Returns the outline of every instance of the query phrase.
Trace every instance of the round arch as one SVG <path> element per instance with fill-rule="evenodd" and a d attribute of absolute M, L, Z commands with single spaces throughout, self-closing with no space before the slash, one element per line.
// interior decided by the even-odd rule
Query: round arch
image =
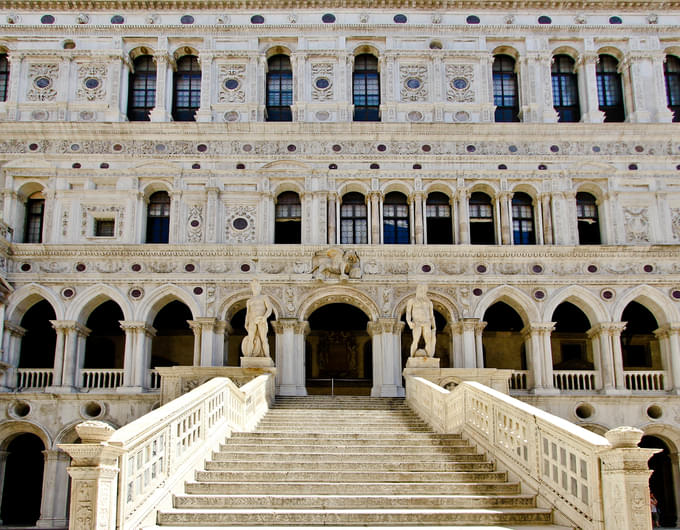
<path fill-rule="evenodd" d="M 510 190 L 512 194 L 520 193 L 524 193 L 531 197 L 533 203 L 535 206 L 538 200 L 539 192 L 537 188 L 533 184 L 523 183 L 515 186 Z"/>
<path fill-rule="evenodd" d="M 352 56 L 356 57 L 363 54 L 369 54 L 373 55 L 377 58 L 380 59 L 382 53 L 385 51 L 376 46 L 376 43 L 370 43 L 364 42 L 356 45 L 352 51 Z"/>
<path fill-rule="evenodd" d="M 403 194 L 408 198 L 413 194 L 413 189 L 402 182 L 398 181 L 389 181 L 382 186 L 380 191 L 385 195 L 392 192 L 398 192 Z"/>
<path fill-rule="evenodd" d="M 334 303 L 347 304 L 356 307 L 362 311 L 368 316 L 370 321 L 376 321 L 380 314 L 379 309 L 374 301 L 364 293 L 357 289 L 344 286 L 333 286 L 319 289 L 309 294 L 301 303 L 298 309 L 297 314 L 299 320 L 303 321 L 307 320 L 314 311 L 322 306 Z"/>
<path fill-rule="evenodd" d="M 583 287 L 576 285 L 571 285 L 559 289 L 545 302 L 545 306 L 543 310 L 543 321 L 550 321 L 554 312 L 559 305 L 565 302 L 571 303 L 580 309 L 586 316 L 590 323 L 591 327 L 598 323 L 607 322 L 611 320 L 608 312 L 602 301 L 592 293 Z"/>
<path fill-rule="evenodd" d="M 475 309 L 473 316 L 482 320 L 487 309 L 496 302 L 504 302 L 514 309 L 521 317 L 525 325 L 531 322 L 538 322 L 540 315 L 536 305 L 530 297 L 523 292 L 516 288 L 508 285 L 504 285 L 495 288 L 485 294 L 479 301 Z"/>
<path fill-rule="evenodd" d="M 49 448 L 53 447 L 53 442 L 47 430 L 43 427 L 36 423 L 24 420 L 20 421 L 16 420 L 17 421 L 9 421 L 0 424 L 0 450 L 6 450 L 9 442 L 17 436 L 23 434 L 28 433 L 36 435 L 42 442 L 45 448 Z"/>
<path fill-rule="evenodd" d="M 58 320 L 64 320 L 65 308 L 61 300 L 50 290 L 40 285 L 32 283 L 21 287 L 12 293 L 8 299 L 7 320 L 15 324 L 19 325 L 25 313 L 34 305 L 42 300 L 46 300 L 52 307 Z"/>
<path fill-rule="evenodd" d="M 67 310 L 66 320 L 74 320 L 84 324 L 92 311 L 105 301 L 110 300 L 114 301 L 120 308 L 123 313 L 125 320 L 131 320 L 133 313 L 132 309 L 125 295 L 118 290 L 108 285 L 102 284 L 97 284 L 77 295 L 74 305 Z"/>
<path fill-rule="evenodd" d="M 246 307 L 247 300 L 253 295 L 249 288 L 245 288 L 232 294 L 223 301 L 217 312 L 218 317 L 222 318 L 228 322 L 237 312 Z M 267 291 L 266 284 L 263 286 L 262 293 L 268 296 L 272 305 L 273 313 L 276 319 L 280 318 L 283 314 L 280 301 L 277 298 Z"/>
<path fill-rule="evenodd" d="M 434 181 L 426 186 L 424 193 L 425 197 L 432 193 L 439 192 L 444 194 L 451 198 L 455 197 L 455 189 L 453 188 L 447 183 L 440 181 Z"/>
<path fill-rule="evenodd" d="M 200 306 L 192 294 L 180 287 L 174 284 L 167 284 L 149 293 L 144 303 L 138 309 L 136 315 L 137 320 L 143 321 L 152 324 L 159 311 L 168 303 L 174 301 L 178 301 L 184 303 L 190 310 L 194 319 L 201 316 L 201 311 Z"/>
<path fill-rule="evenodd" d="M 135 59 L 141 56 L 148 55 L 152 56 L 155 64 L 155 59 L 154 55 L 155 51 L 153 47 L 149 45 L 140 45 L 133 48 L 129 51 L 129 56 L 133 63 Z"/>
<path fill-rule="evenodd" d="M 265 56 L 267 60 L 274 56 L 279 55 L 284 55 L 290 57 L 293 55 L 293 51 L 289 47 L 282 45 L 278 44 L 278 45 L 271 46 L 265 50 Z"/>
<path fill-rule="evenodd" d="M 605 46 L 599 49 L 595 52 L 599 55 L 609 55 L 615 58 L 618 62 L 622 61 L 624 57 L 624 53 L 618 48 L 611 46 Z"/>
<path fill-rule="evenodd" d="M 293 192 L 297 194 L 301 197 L 304 192 L 304 186 L 298 182 L 290 180 L 285 180 L 276 183 L 272 191 L 272 194 L 275 199 L 276 200 L 280 194 L 288 191 Z"/>
<path fill-rule="evenodd" d="M 488 183 L 479 182 L 472 185 L 469 190 L 470 194 L 477 192 L 485 193 L 487 195 L 493 200 L 498 195 L 499 191 L 496 187 Z"/>
<path fill-rule="evenodd" d="M 576 193 L 582 193 L 580 192 L 588 193 L 594 196 L 599 203 L 604 200 L 606 192 L 601 187 L 589 180 L 585 182 L 579 183 L 577 184 Z"/>
<path fill-rule="evenodd" d="M 460 320 L 459 311 L 455 303 L 448 296 L 436 291 L 428 290 L 427 295 L 432 302 L 435 310 L 444 316 L 449 324 L 453 323 Z M 400 319 L 405 310 L 408 302 L 415 294 L 415 286 L 413 292 L 404 295 L 396 304 L 392 314 L 392 318 Z"/>
<path fill-rule="evenodd" d="M 621 295 L 618 299 L 612 311 L 612 321 L 621 321 L 622 314 L 626 307 L 630 302 L 635 301 L 647 308 L 653 315 L 660 326 L 665 324 L 679 321 L 680 317 L 676 308 L 667 298 L 665 294 L 661 291 L 648 285 L 640 285 L 632 288 Z"/>
<path fill-rule="evenodd" d="M 182 57 L 192 55 L 198 57 L 199 53 L 197 49 L 191 46 L 187 45 L 180 45 L 173 51 L 172 55 L 175 61 L 181 59 Z"/>
<path fill-rule="evenodd" d="M 157 192 L 163 192 L 171 193 L 172 189 L 172 185 L 169 181 L 161 180 L 153 180 L 153 181 L 146 183 L 141 190 L 143 194 L 144 199 L 148 201 L 151 195 Z"/>
<path fill-rule="evenodd" d="M 577 63 L 582 52 L 571 46 L 563 45 L 555 48 L 552 52 L 552 56 L 553 58 L 558 55 L 567 55 Z"/>
<path fill-rule="evenodd" d="M 16 191 L 18 197 L 21 202 L 25 202 L 29 197 L 35 193 L 39 192 L 43 192 L 47 187 L 45 183 L 40 181 L 34 180 L 27 181 L 23 181 Z"/>
<path fill-rule="evenodd" d="M 358 182 L 344 182 L 338 189 L 338 195 L 341 199 L 345 194 L 352 192 L 357 192 L 361 194 L 366 198 L 370 192 L 370 191 L 366 185 L 362 183 Z"/>
<path fill-rule="evenodd" d="M 491 53 L 493 56 L 500 55 L 506 55 L 511 57 L 517 62 L 519 61 L 520 55 L 519 51 L 514 47 L 506 45 L 501 45 L 493 49 Z"/>

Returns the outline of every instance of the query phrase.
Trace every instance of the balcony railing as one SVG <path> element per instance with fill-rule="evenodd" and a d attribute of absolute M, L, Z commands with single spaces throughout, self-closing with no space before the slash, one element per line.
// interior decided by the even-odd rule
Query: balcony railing
<path fill-rule="evenodd" d="M 53 368 L 17 368 L 17 390 L 36 389 L 42 389 L 48 386 L 52 385 L 53 377 Z"/>
<path fill-rule="evenodd" d="M 661 370 L 648 370 L 644 371 L 625 371 L 625 382 L 627 390 L 636 391 L 663 391 L 665 388 L 664 381 L 665 371 Z"/>
<path fill-rule="evenodd" d="M 553 384 L 555 388 L 564 391 L 594 391 L 597 387 L 596 376 L 597 372 L 590 370 L 559 370 L 553 372 Z"/>
<path fill-rule="evenodd" d="M 529 371 L 525 370 L 515 370 L 510 377 L 509 384 L 509 390 L 528 390 L 528 377 Z"/>
<path fill-rule="evenodd" d="M 82 383 L 82 387 L 90 389 L 114 389 L 123 385 L 123 379 L 124 369 L 81 369 Z"/>
<path fill-rule="evenodd" d="M 150 368 L 149 373 L 149 389 L 160 389 L 161 385 L 161 377 L 159 373 L 155 370 Z"/>

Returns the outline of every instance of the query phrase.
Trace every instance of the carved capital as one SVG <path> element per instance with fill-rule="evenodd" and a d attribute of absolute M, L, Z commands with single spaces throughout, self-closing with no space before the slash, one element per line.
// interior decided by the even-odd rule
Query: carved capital
<path fill-rule="evenodd" d="M 9 321 L 5 321 L 4 326 L 5 330 L 9 332 L 12 336 L 23 337 L 27 330 L 20 326 Z"/>

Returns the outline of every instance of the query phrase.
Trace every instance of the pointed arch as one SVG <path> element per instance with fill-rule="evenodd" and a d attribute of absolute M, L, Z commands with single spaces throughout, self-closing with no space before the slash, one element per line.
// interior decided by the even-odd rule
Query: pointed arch
<path fill-rule="evenodd" d="M 252 296 L 252 292 L 248 286 L 243 289 L 233 293 L 222 302 L 217 312 L 217 316 L 229 322 L 237 312 L 246 307 L 247 300 Z M 278 298 L 268 291 L 266 284 L 262 287 L 262 293 L 268 296 L 272 305 L 274 317 L 278 319 L 283 316 L 282 305 Z"/>
<path fill-rule="evenodd" d="M 435 310 L 442 314 L 450 325 L 460 319 L 460 312 L 455 302 L 448 296 L 440 292 L 429 289 L 427 293 L 428 298 L 432 301 Z M 406 305 L 410 299 L 415 295 L 415 285 L 413 291 L 405 295 L 397 301 L 392 312 L 392 318 L 400 319 L 406 309 Z"/>
<path fill-rule="evenodd" d="M 380 315 L 379 309 L 372 298 L 357 288 L 345 286 L 332 286 L 315 290 L 306 296 L 302 301 L 298 309 L 297 314 L 298 319 L 302 321 L 307 320 L 310 315 L 318 308 L 328 304 L 337 303 L 343 303 L 351 305 L 361 310 L 368 316 L 371 321 L 376 321 Z"/>
<path fill-rule="evenodd" d="M 554 292 L 549 299 L 545 303 L 543 310 L 543 321 L 551 321 L 554 312 L 561 303 L 568 302 L 579 308 L 586 316 L 590 323 L 591 327 L 598 323 L 611 321 L 611 317 L 607 309 L 601 299 L 588 290 L 581 286 L 577 285 L 569 285 L 561 288 Z"/>
<path fill-rule="evenodd" d="M 202 316 L 200 305 L 193 295 L 185 289 L 174 284 L 166 284 L 147 294 L 145 301 L 136 311 L 135 318 L 140 321 L 146 321 L 150 326 L 159 312 L 168 302 L 177 301 L 184 303 L 190 310 L 194 319 Z"/>
<path fill-rule="evenodd" d="M 7 308 L 7 320 L 15 324 L 19 325 L 25 313 L 35 304 L 43 300 L 49 302 L 53 309 L 58 320 L 65 319 L 65 307 L 61 299 L 54 293 L 50 290 L 39 284 L 32 283 L 23 286 L 16 290 L 8 297 Z"/>
<path fill-rule="evenodd" d="M 540 315 L 535 302 L 526 294 L 513 286 L 503 285 L 495 288 L 486 293 L 479 301 L 475 309 L 473 316 L 482 320 L 487 309 L 496 302 L 504 302 L 514 309 L 521 317 L 525 326 L 531 322 L 536 322 L 540 321 Z"/>
<path fill-rule="evenodd" d="M 633 301 L 638 302 L 651 312 L 660 326 L 666 324 L 680 321 L 680 315 L 677 309 L 662 291 L 648 285 L 641 285 L 632 288 L 620 295 L 612 311 L 612 321 L 621 321 L 623 312 L 628 304 Z"/>
<path fill-rule="evenodd" d="M 78 294 L 75 299 L 73 304 L 68 310 L 66 316 L 66 320 L 76 320 L 84 325 L 92 311 L 104 302 L 110 300 L 114 301 L 120 308 L 126 320 L 132 319 L 133 311 L 131 306 L 125 294 L 110 285 L 101 283 L 93 286 Z"/>

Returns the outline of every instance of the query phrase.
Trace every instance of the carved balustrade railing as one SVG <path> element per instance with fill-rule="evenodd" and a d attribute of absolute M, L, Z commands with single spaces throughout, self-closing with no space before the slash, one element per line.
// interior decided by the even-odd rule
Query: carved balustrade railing
<path fill-rule="evenodd" d="M 513 370 L 509 380 L 509 390 L 528 390 L 528 382 L 529 370 Z"/>
<path fill-rule="evenodd" d="M 43 369 L 35 368 L 18 368 L 16 371 L 17 380 L 16 385 L 17 390 L 36 389 L 43 389 L 48 386 L 52 385 L 54 369 L 50 368 Z"/>
<path fill-rule="evenodd" d="M 661 391 L 665 390 L 665 371 L 661 370 L 647 370 L 643 371 L 624 371 L 626 389 L 633 391 Z"/>
<path fill-rule="evenodd" d="M 562 391 L 595 391 L 598 387 L 597 376 L 598 372 L 591 370 L 555 370 L 553 373 L 553 383 L 554 387 Z"/>
<path fill-rule="evenodd" d="M 439 433 L 461 433 L 489 453 L 505 469 L 521 479 L 525 487 L 537 493 L 539 505 L 553 506 L 558 523 L 587 530 L 619 530 L 627 528 L 651 529 L 649 504 L 635 501 L 649 497 L 647 482 L 649 475 L 645 461 L 654 453 L 637 447 L 642 431 L 625 427 L 608 432 L 605 438 L 476 382 L 465 382 L 449 391 L 422 378 L 406 375 L 406 394 L 408 404 Z"/>
<path fill-rule="evenodd" d="M 274 400 L 274 376 L 268 374 L 259 376 L 239 388 L 228 378 L 218 377 L 115 431 L 107 425 L 100 422 L 86 422 L 75 427 L 83 443 L 59 445 L 73 458 L 69 472 L 72 478 L 71 497 L 71 529 L 78 528 L 78 514 L 86 512 L 91 521 L 87 528 L 107 528 L 121 530 L 135 529 L 145 525 L 154 525 L 156 509 L 170 505 L 172 493 L 178 492 L 184 481 L 189 479 L 192 473 L 231 432 L 252 430 Z"/>
<path fill-rule="evenodd" d="M 123 385 L 124 369 L 81 369 L 82 387 L 88 389 L 114 389 Z"/>
<path fill-rule="evenodd" d="M 149 381 L 148 386 L 149 389 L 160 389 L 161 385 L 161 377 L 157 370 L 151 369 L 148 372 Z"/>

